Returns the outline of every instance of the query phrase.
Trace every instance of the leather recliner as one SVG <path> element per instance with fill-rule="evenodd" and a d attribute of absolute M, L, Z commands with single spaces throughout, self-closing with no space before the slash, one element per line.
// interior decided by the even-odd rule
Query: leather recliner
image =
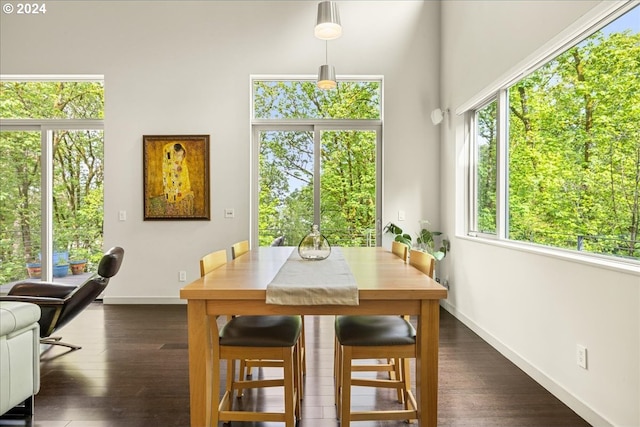
<path fill-rule="evenodd" d="M 120 247 L 114 247 L 105 253 L 99 262 L 98 273 L 80 285 L 69 285 L 51 282 L 25 280 L 14 285 L 6 296 L 0 297 L 0 301 L 12 301 L 29 302 L 38 305 L 41 309 L 42 314 L 39 322 L 41 343 L 46 344 L 66 346 L 74 350 L 80 349 L 80 346 L 60 341 L 60 337 L 50 336 L 56 331 L 63 327 L 80 313 L 96 299 L 105 289 L 111 277 L 115 276 L 119 270 L 124 256 L 124 250 Z"/>

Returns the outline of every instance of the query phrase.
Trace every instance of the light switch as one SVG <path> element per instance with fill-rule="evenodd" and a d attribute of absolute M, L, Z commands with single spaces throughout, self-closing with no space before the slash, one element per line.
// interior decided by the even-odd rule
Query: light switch
<path fill-rule="evenodd" d="M 405 219 L 405 211 L 401 210 L 399 210 L 398 213 L 398 220 L 400 221 L 404 221 Z"/>
<path fill-rule="evenodd" d="M 122 221 L 126 221 L 126 211 L 124 210 L 120 210 L 119 213 L 119 220 Z"/>
<path fill-rule="evenodd" d="M 230 208 L 226 208 L 224 211 L 224 217 L 227 218 L 234 218 L 235 214 L 234 213 L 234 209 Z"/>

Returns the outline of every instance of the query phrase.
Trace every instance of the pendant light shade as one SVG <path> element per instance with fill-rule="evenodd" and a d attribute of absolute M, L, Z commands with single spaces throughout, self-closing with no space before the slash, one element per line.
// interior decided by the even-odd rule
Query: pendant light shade
<path fill-rule="evenodd" d="M 323 90 L 336 89 L 337 85 L 335 70 L 334 66 L 325 64 L 319 67 L 317 87 Z"/>
<path fill-rule="evenodd" d="M 316 37 L 323 40 L 332 40 L 338 38 L 342 35 L 342 27 L 340 23 L 338 8 L 336 3 L 331 1 L 322 1 L 318 4 L 317 21 L 314 32 Z"/>

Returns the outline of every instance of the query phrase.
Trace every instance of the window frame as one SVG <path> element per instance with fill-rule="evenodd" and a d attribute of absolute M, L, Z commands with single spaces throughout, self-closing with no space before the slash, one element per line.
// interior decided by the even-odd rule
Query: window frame
<path fill-rule="evenodd" d="M 509 102 L 508 89 L 522 80 L 559 55 L 634 8 L 639 6 L 631 0 L 623 0 L 599 5 L 589 14 L 568 29 L 523 62 L 456 109 L 456 114 L 463 117 L 467 160 L 464 166 L 464 222 L 462 238 L 476 240 L 493 245 L 570 260 L 620 271 L 630 272 L 640 275 L 640 260 L 582 251 L 509 239 L 508 208 L 508 126 Z M 478 232 L 477 191 L 477 150 L 476 113 L 487 106 L 493 101 L 497 102 L 496 118 L 497 122 L 497 132 L 496 234 Z"/>
<path fill-rule="evenodd" d="M 297 119 L 256 119 L 254 115 L 254 81 L 315 81 L 318 76 L 302 75 L 250 75 L 250 121 L 251 125 L 250 158 L 250 242 L 252 247 L 258 245 L 259 189 L 259 173 L 260 133 L 264 131 L 303 131 L 312 132 L 314 136 L 314 174 L 319 171 L 320 164 L 318 160 L 321 135 L 322 131 L 338 131 L 357 130 L 372 131 L 376 132 L 376 237 L 375 242 L 376 246 L 380 246 L 382 241 L 382 231 L 381 222 L 382 214 L 383 152 L 384 76 L 340 76 L 338 82 L 351 81 L 355 82 L 372 81 L 380 82 L 380 119 L 327 119 L 319 118 Z M 314 222 L 319 223 L 319 191 L 320 184 L 319 180 L 314 180 Z"/>
<path fill-rule="evenodd" d="M 104 132 L 104 119 L 31 119 L 27 118 L 15 119 L 3 118 L 0 122 L 0 132 L 28 131 L 40 133 L 40 148 L 42 156 L 40 189 L 42 193 L 41 202 L 41 249 L 42 253 L 41 262 L 41 281 L 53 281 L 53 260 L 51 254 L 53 254 L 53 194 L 53 133 L 57 130 L 98 130 Z M 25 82 L 100 82 L 104 83 L 104 76 L 99 75 L 0 75 L 0 81 Z"/>

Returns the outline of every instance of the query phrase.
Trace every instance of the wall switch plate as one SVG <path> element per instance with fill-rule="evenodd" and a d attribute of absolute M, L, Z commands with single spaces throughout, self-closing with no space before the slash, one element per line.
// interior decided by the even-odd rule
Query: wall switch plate
<path fill-rule="evenodd" d="M 584 369 L 587 369 L 587 350 L 585 346 L 577 344 L 576 349 L 576 361 L 577 365 Z"/>
<path fill-rule="evenodd" d="M 186 271 L 179 271 L 179 281 L 181 282 L 185 282 L 187 279 L 186 275 Z"/>
<path fill-rule="evenodd" d="M 399 210 L 398 213 L 398 221 L 404 221 L 405 219 L 405 211 L 401 210 Z"/>
<path fill-rule="evenodd" d="M 226 208 L 224 211 L 224 217 L 227 218 L 234 218 L 235 215 L 234 210 L 235 209 L 230 208 Z"/>
<path fill-rule="evenodd" d="M 119 220 L 122 221 L 126 221 L 126 216 L 127 218 L 126 211 L 124 210 L 120 210 L 119 213 Z"/>

